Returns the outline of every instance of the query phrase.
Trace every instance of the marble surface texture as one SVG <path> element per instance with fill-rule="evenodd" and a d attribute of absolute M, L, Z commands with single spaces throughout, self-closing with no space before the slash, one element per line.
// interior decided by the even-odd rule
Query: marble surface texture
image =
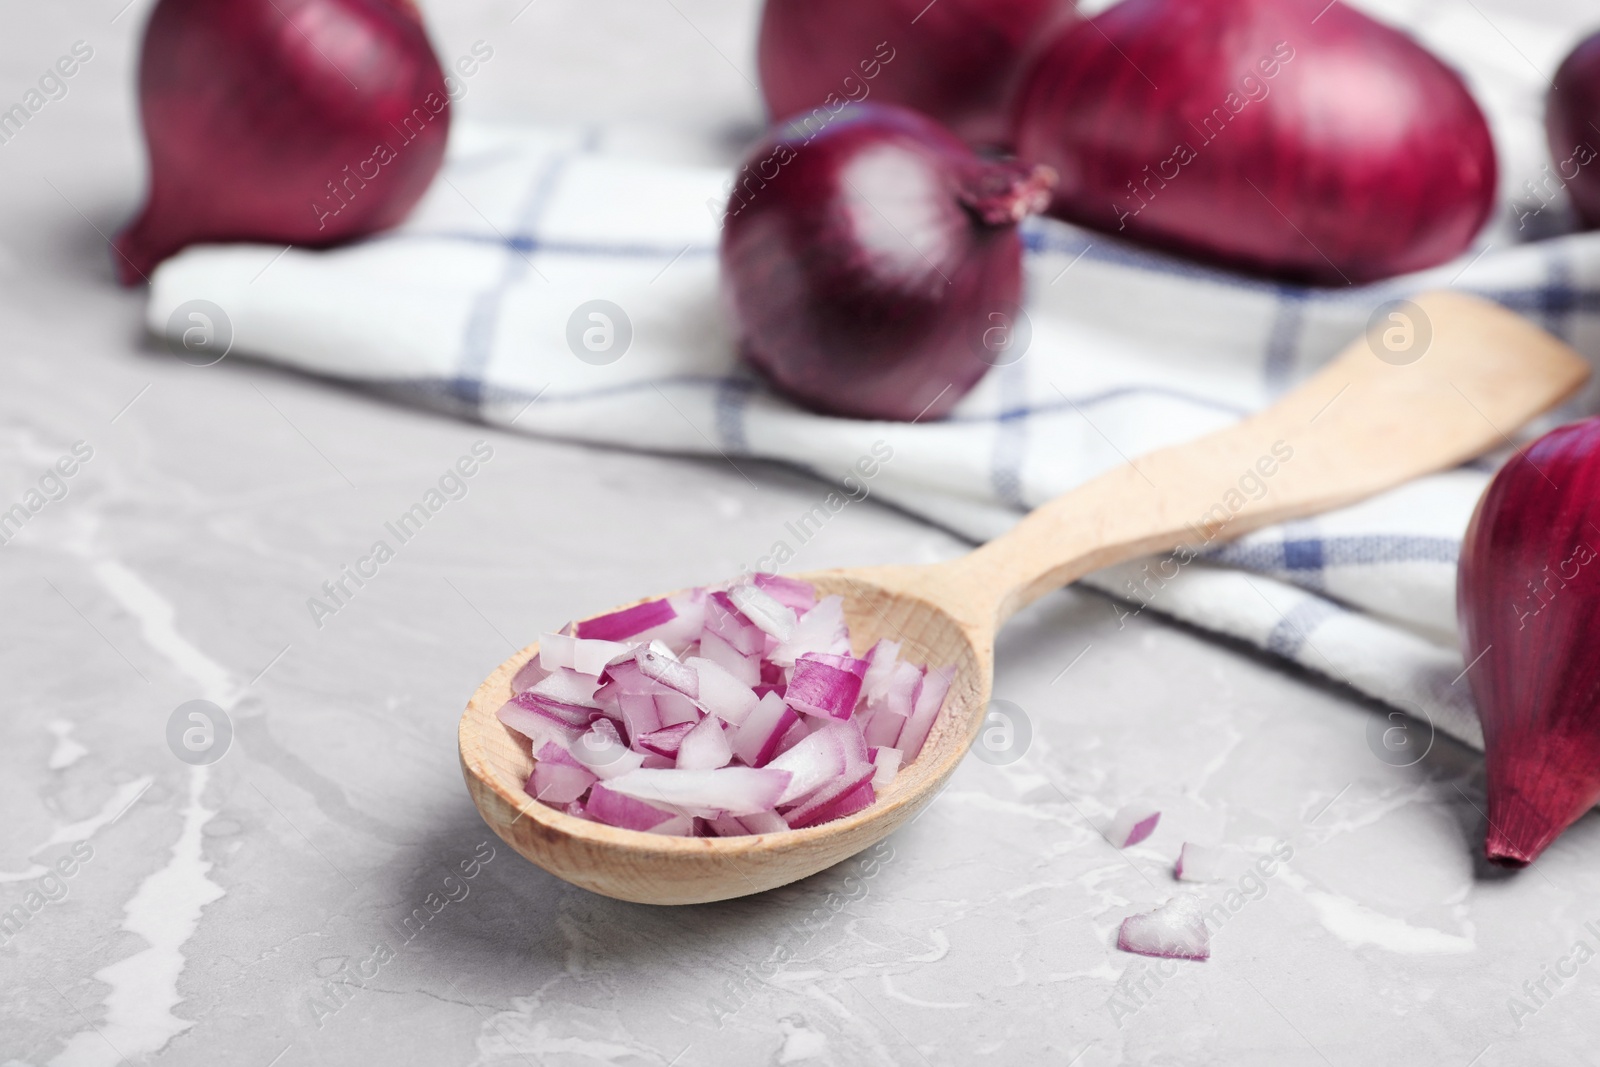
<path fill-rule="evenodd" d="M 0 553 L 0 913 L 0 1064 L 41 1066 L 373 1064 L 464 1065 L 937 1064 L 1586 1064 L 1600 1060 L 1600 822 L 1586 818 L 1533 869 L 1509 878 L 1479 868 L 1483 782 L 1478 755 L 1441 738 L 1415 766 L 1387 766 L 1368 744 L 1378 709 L 1254 655 L 1146 615 L 1120 626 L 1108 600 L 1068 590 L 1018 617 L 1000 644 L 996 696 L 1022 709 L 1033 735 L 1024 757 L 1003 767 L 970 758 L 926 814 L 873 854 L 762 897 L 668 911 L 601 899 L 549 877 L 491 839 L 465 794 L 455 756 L 455 723 L 468 693 L 511 648 L 571 616 L 651 591 L 716 580 L 734 571 L 825 490 L 787 470 L 588 449 L 489 431 L 231 358 L 209 369 L 183 365 L 142 335 L 141 293 L 114 286 L 104 239 L 134 208 L 144 180 L 132 92 L 133 55 L 150 0 L 4 1 L 0 102 L 7 105 L 77 39 L 92 43 L 95 57 L 0 156 L 0 509 L 22 498 L 79 441 L 93 454 Z M 475 79 L 461 107 L 483 118 L 633 122 L 667 139 L 673 129 L 726 129 L 730 151 L 756 126 L 752 0 L 464 0 L 424 4 L 443 56 L 492 38 L 502 57 Z M 1209 962 L 1158 965 L 1113 948 L 1119 921 L 1176 895 L 1171 865 L 1183 840 L 1294 854 L 1265 878 L 1238 876 L 1199 891 L 1227 910 Z M 494 457 L 450 507 L 319 628 L 305 602 L 479 439 Z M 964 545 L 869 501 L 841 512 L 795 563 L 806 567 L 942 559 Z M 165 732 L 174 708 L 200 698 L 230 709 L 227 755 L 203 767 L 176 759 Z M 1096 831 L 1119 805 L 1143 797 L 1165 811 L 1154 837 L 1120 853 Z M 1531 5 L 1484 3 L 1484 48 L 1512 44 Z"/>

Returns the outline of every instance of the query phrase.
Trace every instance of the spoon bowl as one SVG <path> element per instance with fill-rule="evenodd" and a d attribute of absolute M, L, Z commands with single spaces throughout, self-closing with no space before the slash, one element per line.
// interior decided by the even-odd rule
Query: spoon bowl
<path fill-rule="evenodd" d="M 1588 366 L 1564 344 L 1496 305 L 1452 292 L 1418 296 L 1402 314 L 1425 317 L 1432 338 L 1420 352 L 1380 355 L 1363 337 L 1315 376 L 1265 410 L 1214 434 L 1139 457 L 1037 508 L 1004 535 L 957 559 L 931 565 L 873 567 L 799 574 L 823 595 L 841 594 L 855 654 L 861 655 L 882 636 L 903 642 L 902 658 L 930 666 L 956 665 L 954 682 L 921 752 L 866 810 L 805 829 L 730 838 L 686 838 L 624 830 L 571 816 L 534 800 L 522 788 L 534 765 L 528 742 L 494 715 L 512 695 L 511 679 L 537 651 L 536 643 L 510 657 L 478 688 L 460 721 L 459 750 L 466 785 L 487 824 L 518 853 L 569 882 L 611 897 L 654 905 L 699 903 L 758 893 L 816 873 L 876 843 L 910 820 L 932 800 L 979 733 L 992 689 L 994 638 L 1016 609 L 1101 567 L 1162 552 L 1158 573 L 1166 581 L 1210 547 L 1261 527 L 1342 506 L 1510 443 L 1506 435 L 1575 392 L 1588 377 Z"/>
<path fill-rule="evenodd" d="M 991 686 L 992 642 L 976 648 L 967 628 L 930 601 L 901 591 L 891 583 L 922 568 L 881 568 L 886 585 L 873 580 L 873 569 L 796 575 L 815 586 L 819 596 L 842 595 L 854 653 L 863 654 L 881 637 L 903 641 L 902 656 L 910 662 L 958 667 L 950 691 L 918 758 L 905 766 L 870 808 L 836 821 L 784 833 L 730 838 L 677 837 L 623 830 L 579 818 L 535 801 L 522 790 L 534 764 L 528 740 L 497 721 L 494 713 L 512 697 L 511 679 L 539 648 L 532 644 L 506 660 L 481 686 L 469 704 L 460 727 L 461 760 L 467 784 L 483 817 L 516 851 L 569 882 L 611 897 L 642 903 L 687 904 L 736 897 L 781 886 L 836 864 L 883 839 L 918 813 L 934 797 L 970 747 L 983 720 Z"/>

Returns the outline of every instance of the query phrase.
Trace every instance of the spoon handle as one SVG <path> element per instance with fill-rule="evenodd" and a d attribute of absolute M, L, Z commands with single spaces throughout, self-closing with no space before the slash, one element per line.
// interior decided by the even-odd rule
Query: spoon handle
<path fill-rule="evenodd" d="M 1195 553 L 1258 528 L 1352 503 L 1428 473 L 1448 468 L 1510 442 L 1509 434 L 1574 393 L 1588 377 L 1589 367 L 1570 347 L 1500 306 L 1452 291 L 1422 294 L 1379 329 L 1357 339 L 1319 373 L 1262 411 L 1214 434 L 1144 455 L 1040 506 L 1005 535 L 946 565 L 956 595 L 970 601 L 992 602 L 999 622 L 1035 599 L 1102 567 L 1159 552 L 1175 553 L 1155 565 L 1167 579 Z"/>

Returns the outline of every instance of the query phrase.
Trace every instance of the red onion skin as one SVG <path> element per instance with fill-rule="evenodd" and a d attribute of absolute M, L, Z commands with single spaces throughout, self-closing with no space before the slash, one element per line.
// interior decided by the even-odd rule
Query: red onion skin
<path fill-rule="evenodd" d="M 146 28 L 139 73 L 141 114 L 150 158 L 150 193 L 141 214 L 114 242 L 116 264 L 124 285 L 144 280 L 159 262 L 190 244 L 214 241 L 256 241 L 322 247 L 382 230 L 398 223 L 423 195 L 443 160 L 449 122 L 449 100 L 444 77 L 415 7 L 407 0 L 160 0 Z"/>
<path fill-rule="evenodd" d="M 759 80 L 771 117 L 781 120 L 818 107 L 839 108 L 845 101 L 895 104 L 915 109 L 943 123 L 974 146 L 1004 146 L 1010 135 L 1010 104 L 1033 57 L 1059 27 L 1077 18 L 1073 4 L 1062 0 L 907 0 L 766 0 L 758 40 Z"/>
<path fill-rule="evenodd" d="M 1596 160 L 1600 145 L 1600 54 L 1600 32 L 1583 40 L 1566 58 L 1557 70 L 1547 102 L 1546 129 L 1551 154 L 1581 222 L 1588 228 L 1600 227 L 1600 163 Z"/>
<path fill-rule="evenodd" d="M 1590 418 L 1546 434 L 1503 467 L 1481 498 L 1464 540 L 1458 578 L 1458 611 L 1466 660 L 1485 738 L 1488 807 L 1487 858 L 1498 866 L 1521 867 L 1535 860 L 1561 832 L 1600 800 L 1600 418 Z"/>
<path fill-rule="evenodd" d="M 1015 143 L 1020 157 L 1051 166 L 1062 176 L 1050 212 L 1072 222 L 1212 263 L 1300 283 L 1357 284 L 1440 264 L 1465 250 L 1489 214 L 1496 185 L 1496 160 L 1486 121 L 1459 77 L 1410 38 L 1338 2 L 1322 10 L 1325 0 L 1125 0 L 1092 19 L 1067 29 L 1036 63 L 1017 103 Z"/>
<path fill-rule="evenodd" d="M 865 105 L 849 108 L 815 133 L 801 126 L 776 131 L 750 151 L 725 215 L 721 247 L 722 291 L 745 358 L 791 399 L 820 412 L 850 417 L 907 421 L 947 413 L 991 366 L 981 356 L 991 315 L 1012 316 L 1022 297 L 1021 245 L 1014 222 L 1043 206 L 1050 176 L 1022 166 L 983 161 L 950 132 L 919 113 L 891 106 Z"/>

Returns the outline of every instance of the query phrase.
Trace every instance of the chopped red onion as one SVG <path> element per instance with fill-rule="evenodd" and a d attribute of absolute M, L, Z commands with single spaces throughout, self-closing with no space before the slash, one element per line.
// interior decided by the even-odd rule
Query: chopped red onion
<path fill-rule="evenodd" d="M 692 700 L 698 696 L 698 678 L 695 672 L 672 656 L 669 649 L 653 645 L 637 651 L 635 660 L 640 672 L 644 676 L 684 695 Z"/>
<path fill-rule="evenodd" d="M 1179 881 L 1200 882 L 1214 882 L 1224 879 L 1227 856 L 1223 849 L 1198 845 L 1188 842 L 1183 842 L 1174 869 L 1174 875 Z"/>
<path fill-rule="evenodd" d="M 575 629 L 576 638 L 608 641 L 620 641 L 637 636 L 645 631 L 676 618 L 677 612 L 667 598 L 647 602 L 577 623 Z"/>
<path fill-rule="evenodd" d="M 574 759 L 602 779 L 611 779 L 628 773 L 642 766 L 643 754 L 624 746 L 614 724 L 609 719 L 599 719 L 568 748 Z"/>
<path fill-rule="evenodd" d="M 522 692 L 531 688 L 550 673 L 541 666 L 540 656 L 536 655 L 525 664 L 513 677 L 511 684 L 511 689 L 514 694 Z"/>
<path fill-rule="evenodd" d="M 798 657 L 785 697 L 786 703 L 800 711 L 840 719 L 850 718 L 856 706 L 868 664 L 852 657 L 813 653 L 805 653 Z"/>
<path fill-rule="evenodd" d="M 842 727 L 838 730 L 823 729 L 808 735 L 793 747 L 768 763 L 770 768 L 789 772 L 792 776 L 785 791 L 775 802 L 776 807 L 795 803 L 824 784 L 835 781 L 846 772 L 849 762 L 847 752 L 839 734 Z"/>
<path fill-rule="evenodd" d="M 580 731 L 604 715 L 600 708 L 570 705 L 544 697 L 531 691 L 514 695 L 511 703 L 564 725 Z"/>
<path fill-rule="evenodd" d="M 897 664 L 901 643 L 881 638 L 867 654 L 868 669 L 862 679 L 862 695 L 869 705 L 881 702 L 886 695 L 889 681 Z"/>
<path fill-rule="evenodd" d="M 871 759 L 875 767 L 872 784 L 875 791 L 881 792 L 890 785 L 898 773 L 902 758 L 902 752 L 893 748 L 882 747 L 871 750 Z"/>
<path fill-rule="evenodd" d="M 954 678 L 955 666 L 928 669 L 922 679 L 911 714 L 895 743 L 908 761 L 917 759 Z"/>
<path fill-rule="evenodd" d="M 756 586 L 738 586 L 728 592 L 729 599 L 745 617 L 766 633 L 780 641 L 788 640 L 792 635 L 797 624 L 796 612 Z"/>
<path fill-rule="evenodd" d="M 758 655 L 742 653 L 722 637 L 707 630 L 701 635 L 700 648 L 701 657 L 715 663 L 744 685 L 752 688 L 761 682 L 761 661 Z"/>
<path fill-rule="evenodd" d="M 1153 833 L 1160 818 L 1161 811 L 1145 803 L 1136 802 L 1124 806 L 1116 812 L 1106 832 L 1107 840 L 1116 848 L 1126 848 L 1143 841 Z"/>
<path fill-rule="evenodd" d="M 664 689 L 654 695 L 657 712 L 664 727 L 686 722 L 698 722 L 701 713 L 693 701 L 680 692 Z"/>
<path fill-rule="evenodd" d="M 708 597 L 706 611 L 705 632 L 717 635 L 737 651 L 748 656 L 760 655 L 765 646 L 765 635 L 757 626 L 743 615 L 725 593 L 717 592 Z"/>
<path fill-rule="evenodd" d="M 790 780 L 788 772 L 768 768 L 724 767 L 710 770 L 635 770 L 605 782 L 607 788 L 654 805 L 714 817 L 715 812 L 740 816 L 774 808 Z"/>
<path fill-rule="evenodd" d="M 698 679 L 698 704 L 705 711 L 736 727 L 743 722 L 758 703 L 758 698 L 752 689 L 715 662 L 701 657 L 690 657 L 685 665 L 696 672 Z"/>
<path fill-rule="evenodd" d="M 598 670 L 591 676 L 566 667 L 557 667 L 525 692 L 566 705 L 598 709 L 602 706 L 593 698 L 599 685 Z"/>
<path fill-rule="evenodd" d="M 856 767 L 843 781 L 837 780 L 820 789 L 802 805 L 787 813 L 786 822 L 793 830 L 834 820 L 864 809 L 872 803 L 874 796 L 872 786 L 873 766 Z"/>
<path fill-rule="evenodd" d="M 552 742 L 546 742 L 537 753 L 537 761 L 524 789 L 532 796 L 552 806 L 563 805 L 577 800 L 598 781 L 597 776 L 573 758 L 565 748 Z"/>
<path fill-rule="evenodd" d="M 749 834 L 758 834 L 782 831 L 789 829 L 787 822 L 775 811 L 763 811 L 737 818 Z"/>
<path fill-rule="evenodd" d="M 1194 898 L 1177 897 L 1151 912 L 1130 916 L 1122 922 L 1116 947 L 1125 951 L 1161 958 L 1204 960 L 1209 959 L 1209 936 L 1199 904 Z"/>
<path fill-rule="evenodd" d="M 734 740 L 734 754 L 747 766 L 764 767 L 776 754 L 779 741 L 798 720 L 796 713 L 774 692 L 762 697 L 751 714 L 740 727 Z"/>
<path fill-rule="evenodd" d="M 921 748 L 946 696 L 954 668 L 924 669 L 902 658 L 901 643 L 880 640 L 864 659 L 853 656 L 840 596 L 818 598 L 809 583 L 761 574 L 746 583 L 718 589 L 699 589 L 629 608 L 541 637 L 540 653 L 513 676 L 513 698 L 497 713 L 503 724 L 528 738 L 536 761 L 525 792 L 571 815 L 630 830 L 680 836 L 744 836 L 814 826 L 870 807 Z"/>
<path fill-rule="evenodd" d="M 842 597 L 832 596 L 823 599 L 800 619 L 789 639 L 780 643 L 767 657 L 780 667 L 791 667 L 800 655 L 809 652 L 848 654 L 850 650 L 847 627 L 844 618 Z"/>
<path fill-rule="evenodd" d="M 810 610 L 817 603 L 814 587 L 805 582 L 772 574 L 758 573 L 752 577 L 753 585 L 789 608 L 798 616 Z"/>
<path fill-rule="evenodd" d="M 635 743 L 637 747 L 654 754 L 666 757 L 676 757 L 685 736 L 697 727 L 695 723 L 682 723 L 638 736 Z"/>
<path fill-rule="evenodd" d="M 677 755 L 675 767 L 685 770 L 710 770 L 726 766 L 732 758 L 732 751 L 721 720 L 714 715 L 708 715 L 683 738 Z"/>
<path fill-rule="evenodd" d="M 589 799 L 584 807 L 584 814 L 589 818 L 625 829 L 644 831 L 649 831 L 673 818 L 674 814 L 610 789 L 605 783 L 597 783 L 590 791 Z"/>
<path fill-rule="evenodd" d="M 546 634 L 540 636 L 538 662 L 547 672 L 564 668 L 588 675 L 599 675 L 611 660 L 630 651 L 628 645 L 617 641 L 580 639 L 568 634 Z"/>

